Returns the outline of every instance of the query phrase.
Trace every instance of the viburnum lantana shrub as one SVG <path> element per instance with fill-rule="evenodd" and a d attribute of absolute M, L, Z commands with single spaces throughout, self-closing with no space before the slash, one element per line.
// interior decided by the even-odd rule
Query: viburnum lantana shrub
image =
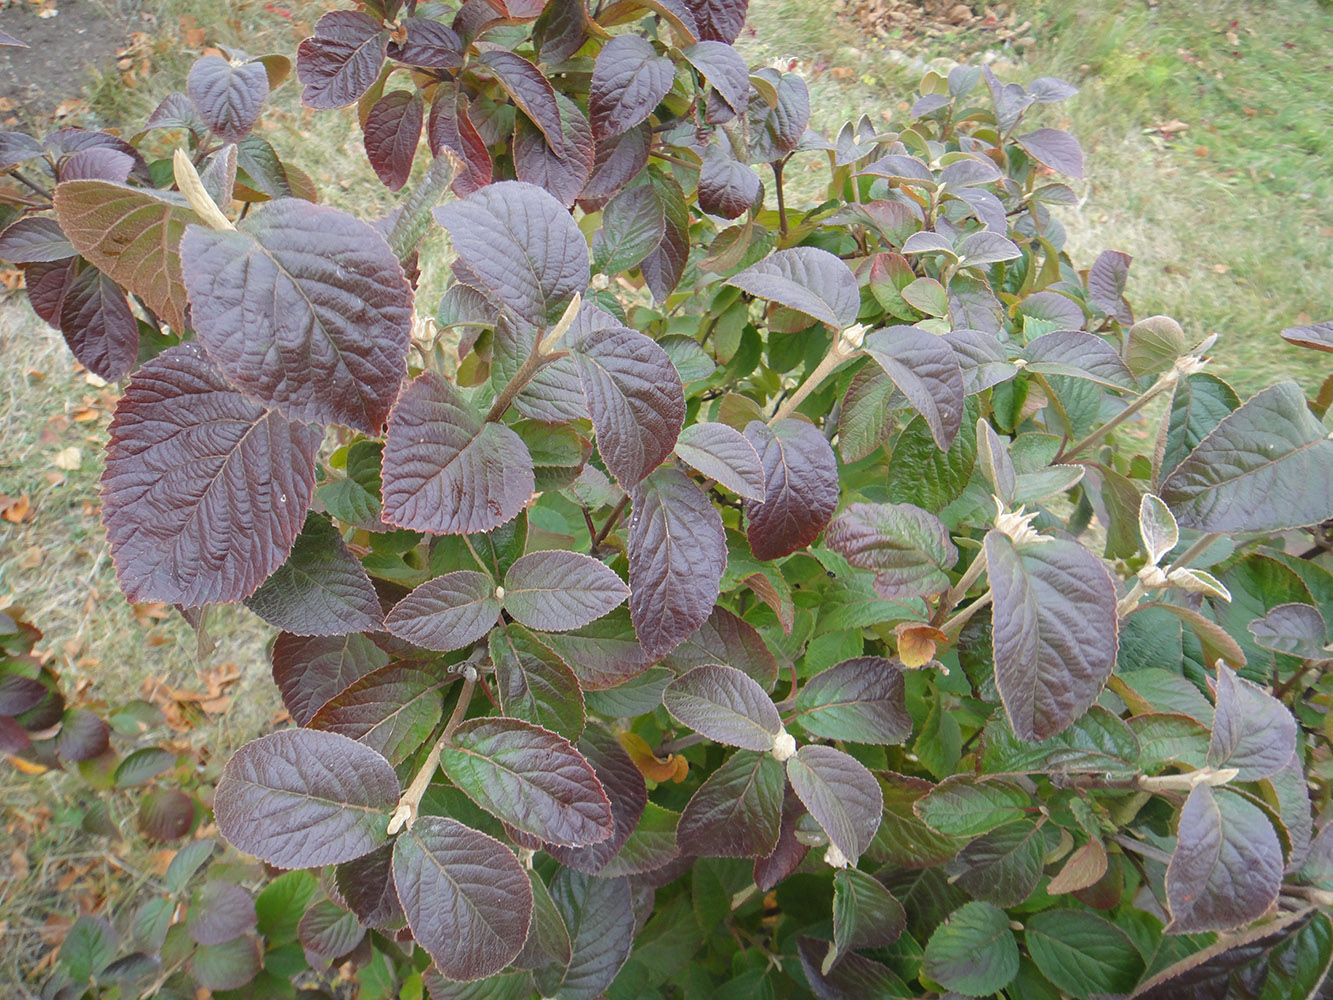
<path fill-rule="evenodd" d="M 197 622 L 208 605 L 241 601 L 277 629 L 272 670 L 295 726 L 248 743 L 227 763 L 212 804 L 222 837 L 277 869 L 323 868 L 323 896 L 293 895 L 318 956 L 351 957 L 385 994 L 454 997 L 984 996 L 1310 997 L 1333 960 L 1333 828 L 1312 818 L 1328 802 L 1327 665 L 1333 577 L 1294 531 L 1333 518 L 1332 379 L 1313 403 L 1290 381 L 1246 399 L 1205 369 L 1209 350 L 1167 317 L 1136 318 L 1124 292 L 1131 258 L 1110 250 L 1079 271 L 1056 213 L 1084 169 L 1078 141 L 1041 120 L 1075 88 L 1051 77 L 1021 85 L 966 66 L 928 73 L 907 116 L 847 123 L 832 140 L 810 129 L 807 86 L 790 71 L 748 67 L 733 47 L 746 7 L 735 0 L 471 0 L 460 7 L 383 1 L 325 15 L 297 53 L 296 80 L 311 109 L 357 108 L 371 165 L 387 187 L 409 192 L 389 217 L 364 219 L 314 202 L 311 182 L 252 130 L 285 60 L 205 56 L 131 141 L 89 131 L 3 136 L 1 163 L 31 184 L 30 211 L 0 235 L 0 255 L 24 265 L 32 305 L 104 379 L 129 378 L 111 426 L 102 512 L 119 581 L 130 600 L 172 602 Z M 200 946 L 247 956 L 227 987 L 287 970 L 254 908 L 220 888 Z M 432 224 L 448 233 L 450 284 L 440 304 L 413 301 L 420 245 Z M 1287 340 L 1328 352 L 1333 327 L 1285 330 Z"/>

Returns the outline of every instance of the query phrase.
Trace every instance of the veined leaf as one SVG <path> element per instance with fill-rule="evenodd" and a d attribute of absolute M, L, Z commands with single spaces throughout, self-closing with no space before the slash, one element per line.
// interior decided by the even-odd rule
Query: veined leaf
<path fill-rule="evenodd" d="M 784 774 L 782 766 L 770 754 L 741 750 L 735 753 L 705 780 L 685 807 L 676 829 L 676 840 L 683 853 L 702 857 L 763 857 L 772 852 L 777 844 L 783 809 Z"/>
<path fill-rule="evenodd" d="M 792 787 L 812 816 L 828 836 L 830 843 L 853 865 L 869 845 L 878 826 L 883 808 L 882 792 L 873 775 L 853 757 L 832 747 L 811 744 L 799 748 L 796 754 L 787 761 L 787 775 Z"/>
<path fill-rule="evenodd" d="M 564 737 L 517 719 L 478 718 L 459 725 L 441 756 L 441 764 L 450 779 L 479 805 L 517 829 L 552 843 L 576 847 L 599 842 L 613 834 L 613 818 L 607 796 L 589 763 Z"/>
<path fill-rule="evenodd" d="M 598 874 L 621 850 L 638 825 L 647 804 L 647 790 L 644 778 L 628 753 L 613 734 L 604 728 L 595 725 L 585 730 L 577 747 L 591 765 L 610 802 L 614 828 L 611 836 L 597 843 L 578 847 L 568 847 L 552 844 L 545 845 L 545 850 L 564 865 L 589 874 Z"/>
<path fill-rule="evenodd" d="M 371 747 L 395 764 L 403 761 L 425 742 L 441 719 L 443 706 L 441 690 L 452 679 L 442 670 L 401 662 L 380 669 L 359 679 L 324 705 L 309 722 L 311 728 L 338 733 Z"/>
<path fill-rule="evenodd" d="M 602 48 L 595 60 L 589 92 L 589 112 L 594 134 L 599 140 L 622 134 L 646 119 L 670 90 L 674 77 L 674 66 L 670 59 L 658 56 L 650 42 L 634 33 L 614 36 Z"/>
<path fill-rule="evenodd" d="M 1255 619 L 1246 625 L 1256 644 L 1264 648 L 1308 659 L 1321 659 L 1328 656 L 1327 627 L 1323 617 L 1315 607 L 1301 603 L 1289 603 L 1273 607 L 1264 617 Z"/>
<path fill-rule="evenodd" d="M 534 64 L 514 53 L 495 47 L 484 52 L 478 63 L 492 74 L 518 107 L 541 131 L 553 149 L 562 149 L 564 142 L 561 127 L 561 115 L 554 91 L 549 81 Z"/>
<path fill-rule="evenodd" d="M 927 943 L 923 958 L 923 971 L 933 980 L 948 988 L 974 996 L 989 995 L 1011 983 L 1019 970 L 1019 956 L 1017 944 L 1004 911 L 986 902 L 970 902 L 955 910 L 944 924 L 937 928 Z"/>
<path fill-rule="evenodd" d="M 961 371 L 954 349 L 945 340 L 915 327 L 896 326 L 870 332 L 865 338 L 864 349 L 884 370 L 929 425 L 940 451 L 947 451 L 961 427 L 965 394 Z"/>
<path fill-rule="evenodd" d="M 297 75 L 303 86 L 302 103 L 314 109 L 331 109 L 353 104 L 367 92 L 378 79 L 390 33 L 364 12 L 343 10 L 325 14 L 316 24 L 314 36 L 304 40 L 298 48 Z"/>
<path fill-rule="evenodd" d="M 760 685 L 741 671 L 729 666 L 705 665 L 695 668 L 671 682 L 663 693 L 663 704 L 677 720 L 717 742 L 763 752 L 772 750 L 776 736 L 783 731 L 781 718 L 768 695 Z"/>
<path fill-rule="evenodd" d="M 810 246 L 777 251 L 758 263 L 732 276 L 725 282 L 752 294 L 806 314 L 840 330 L 855 322 L 860 302 L 855 276 L 843 261 L 827 251 Z"/>
<path fill-rule="evenodd" d="M 826 975 L 840 957 L 856 949 L 886 946 L 896 940 L 906 927 L 907 919 L 903 907 L 881 883 L 871 876 L 854 868 L 846 868 L 835 871 L 834 880 L 833 923 L 834 943 L 823 963 L 822 970 Z"/>
<path fill-rule="evenodd" d="M 764 472 L 755 448 L 740 432 L 724 424 L 704 421 L 683 428 L 675 444 L 675 450 L 678 456 L 689 465 L 726 488 L 749 500 L 762 501 L 764 497 Z"/>
<path fill-rule="evenodd" d="M 213 807 L 221 834 L 239 849 L 279 867 L 292 868 L 334 864 L 360 857 L 385 842 L 389 813 L 399 798 L 399 784 L 391 766 L 380 754 L 344 736 L 315 730 L 282 730 L 246 744 L 228 760 L 217 788 Z"/>
<path fill-rule="evenodd" d="M 1028 952 L 1042 973 L 1062 990 L 1083 1000 L 1095 995 L 1124 994 L 1132 990 L 1144 970 L 1144 962 L 1128 935 L 1105 918 L 1085 910 L 1042 910 L 1025 921 L 1024 936 Z"/>
<path fill-rule="evenodd" d="M 1239 677 L 1220 660 L 1217 665 L 1216 708 L 1207 762 L 1214 768 L 1238 768 L 1238 781 L 1253 781 L 1272 776 L 1285 766 L 1296 750 L 1298 735 L 1296 720 L 1282 702 L 1256 685 Z"/>
<path fill-rule="evenodd" d="M 629 596 L 629 589 L 615 573 L 600 561 L 579 553 L 559 550 L 532 552 L 516 560 L 505 575 L 505 609 L 519 622 L 532 628 L 548 631 L 565 631 L 581 627 L 610 612 Z"/>
<path fill-rule="evenodd" d="M 913 807 L 916 815 L 934 829 L 951 836 L 977 836 L 1025 816 L 1032 804 L 1032 797 L 1019 786 L 1011 781 L 987 779 L 978 780 L 966 775 L 954 775 L 946 779 L 917 800 Z"/>
<path fill-rule="evenodd" d="M 409 178 L 423 129 L 424 107 L 420 93 L 415 91 L 395 90 L 381 96 L 371 108 L 363 126 L 364 144 L 368 159 L 380 180 L 392 191 L 399 191 Z"/>
<path fill-rule="evenodd" d="M 808 733 L 815 737 L 879 745 L 895 745 L 911 736 L 912 724 L 906 710 L 903 678 L 900 668 L 891 660 L 878 657 L 861 657 L 840 663 L 817 674 L 803 685 L 796 699 L 796 719 Z"/>
<path fill-rule="evenodd" d="M 489 650 L 496 672 L 496 686 L 501 708 L 505 715 L 523 720 L 550 730 L 570 740 L 578 739 L 585 722 L 584 698 L 575 675 L 559 657 L 544 646 L 520 625 L 512 624 L 490 631 Z"/>
<path fill-rule="evenodd" d="M 277 638 L 272 649 L 272 671 L 286 707 L 296 725 L 306 726 L 322 706 L 362 677 L 389 664 L 389 654 L 369 637 L 361 633 L 324 637 L 305 637 L 283 632 Z"/>
<path fill-rule="evenodd" d="M 1055 129 L 1043 128 L 1016 138 L 1017 143 L 1032 157 L 1052 169 L 1077 179 L 1083 179 L 1083 155 L 1079 143 L 1070 133 Z"/>
<path fill-rule="evenodd" d="M 847 506 L 827 527 L 825 544 L 845 556 L 852 565 L 875 571 L 875 589 L 883 598 L 896 599 L 935 595 L 948 589 L 951 582 L 946 572 L 958 561 L 958 552 L 943 524 L 932 514 L 913 505 L 853 503 Z"/>
<path fill-rule="evenodd" d="M 1138 388 L 1133 376 L 1117 352 L 1102 338 L 1086 332 L 1073 330 L 1059 330 L 1037 337 L 1024 348 L 1024 355 L 1028 361 L 1027 369 L 1035 373 L 1061 375 L 1088 380 L 1112 387 L 1134 391 Z"/>
<path fill-rule="evenodd" d="M 635 922 L 631 890 L 628 879 L 596 877 L 563 867 L 551 882 L 551 896 L 569 931 L 573 955 L 558 984 L 558 989 L 543 992 L 572 1000 L 592 1000 L 610 985 L 629 956 L 633 943 Z"/>
<path fill-rule="evenodd" d="M 765 483 L 763 502 L 746 499 L 747 535 L 755 559 L 766 560 L 780 558 L 810 544 L 829 522 L 838 502 L 838 484 L 836 460 L 831 447 L 818 429 L 802 420 L 787 418 L 770 427 L 756 420 L 746 427 L 746 437 L 759 456 L 764 469 Z"/>
<path fill-rule="evenodd" d="M 251 62 L 234 65 L 222 56 L 208 55 L 195 61 L 188 74 L 187 94 L 209 129 L 226 143 L 236 143 L 253 129 L 269 93 L 268 75 L 263 63 Z"/>
<path fill-rule="evenodd" d="M 418 587 L 396 604 L 386 617 L 385 626 L 393 634 L 423 648 L 444 651 L 462 648 L 484 637 L 497 622 L 501 606 L 492 581 L 483 573 L 470 570 L 458 570 L 432 579 Z"/>

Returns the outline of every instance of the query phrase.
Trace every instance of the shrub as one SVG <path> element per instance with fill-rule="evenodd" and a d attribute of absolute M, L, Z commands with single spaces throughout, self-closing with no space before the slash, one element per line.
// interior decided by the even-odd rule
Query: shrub
<path fill-rule="evenodd" d="M 1205 368 L 1208 350 L 1168 317 L 1136 319 L 1125 293 L 1129 256 L 1108 250 L 1083 272 L 1067 257 L 1059 216 L 1084 168 L 1075 137 L 1037 122 L 1076 89 L 1051 77 L 1020 85 L 967 66 L 927 74 L 907 116 L 847 123 L 832 142 L 810 129 L 806 84 L 781 68 L 749 69 L 733 48 L 745 3 L 666 0 L 440 5 L 381 0 L 323 16 L 295 64 L 307 107 L 357 107 L 370 164 L 387 187 L 409 191 L 393 215 L 367 221 L 314 202 L 313 185 L 252 130 L 285 59 L 205 56 L 132 140 L 79 130 L 3 138 L 4 163 L 31 186 L 30 211 L 0 236 L 0 255 L 24 265 L 32 305 L 104 379 L 130 377 L 110 428 L 102 511 L 120 584 L 130 600 L 173 602 L 199 623 L 207 605 L 241 601 L 279 630 L 273 674 L 297 727 L 261 736 L 228 762 L 211 805 L 223 838 L 277 869 L 324 868 L 324 879 L 282 874 L 269 919 L 234 882 L 217 884 L 173 945 L 203 985 L 253 990 L 304 969 L 291 932 L 323 961 L 353 956 L 368 995 L 519 996 L 1143 996 L 1312 995 L 1333 959 L 1333 830 L 1311 817 L 1327 801 L 1326 664 L 1333 575 L 1287 549 L 1294 530 L 1333 516 L 1333 442 L 1324 423 L 1332 379 L 1313 403 L 1291 382 L 1242 400 Z M 434 337 L 414 306 L 419 246 L 433 220 L 448 233 L 454 255 Z M 1325 324 L 1285 331 L 1288 340 L 1329 351 Z"/>

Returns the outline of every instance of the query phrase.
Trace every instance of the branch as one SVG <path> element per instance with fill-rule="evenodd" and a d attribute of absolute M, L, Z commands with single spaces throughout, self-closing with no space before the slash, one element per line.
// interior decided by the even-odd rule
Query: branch
<path fill-rule="evenodd" d="M 468 709 L 479 675 L 476 667 L 469 663 L 463 668 L 464 684 L 453 712 L 440 738 L 430 751 L 424 763 L 400 798 L 397 806 L 389 821 L 387 833 L 393 835 L 405 827 L 410 828 L 418 815 L 419 804 L 439 765 L 440 757 L 453 732 L 462 721 Z"/>

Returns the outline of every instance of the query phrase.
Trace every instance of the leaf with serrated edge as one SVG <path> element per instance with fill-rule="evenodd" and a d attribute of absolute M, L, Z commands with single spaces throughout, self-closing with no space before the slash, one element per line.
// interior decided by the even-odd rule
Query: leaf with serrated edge
<path fill-rule="evenodd" d="M 551 881 L 551 896 L 569 931 L 573 954 L 556 991 L 550 993 L 569 1000 L 594 1000 L 610 985 L 629 956 L 633 945 L 635 923 L 633 902 L 629 880 L 623 877 L 609 878 L 591 876 L 563 867 Z"/>
<path fill-rule="evenodd" d="M 929 425 L 937 446 L 943 451 L 949 448 L 961 425 L 965 393 L 961 371 L 956 354 L 947 341 L 913 326 L 896 326 L 874 331 L 866 336 L 863 349 L 880 365 Z"/>
<path fill-rule="evenodd" d="M 1317 609 L 1310 605 L 1301 603 L 1289 603 L 1272 607 L 1264 617 L 1253 620 L 1246 625 L 1256 644 L 1264 648 L 1308 659 L 1323 659 L 1331 654 L 1326 640 L 1327 627 L 1323 617 Z"/>
<path fill-rule="evenodd" d="M 782 731 L 782 721 L 770 698 L 760 685 L 741 671 L 729 666 L 711 664 L 697 667 L 671 682 L 663 692 L 663 704 L 675 719 L 714 741 L 757 751 L 771 751 L 776 736 Z"/>
<path fill-rule="evenodd" d="M 338 108 L 354 103 L 371 88 L 378 77 L 384 60 L 389 34 L 371 17 L 361 11 L 335 11 L 324 15 L 317 23 L 314 35 L 300 43 L 297 56 L 297 76 L 304 87 L 301 99 L 305 106 L 319 110 Z"/>
<path fill-rule="evenodd" d="M 805 745 L 787 761 L 787 774 L 793 788 L 811 815 L 823 829 L 830 842 L 853 865 L 870 843 L 878 826 L 883 807 L 882 791 L 873 775 L 853 757 L 834 748 L 820 745 Z"/>
<path fill-rule="evenodd" d="M 727 283 L 758 297 L 765 298 L 810 316 L 819 321 L 839 329 L 849 326 L 855 321 L 861 303 L 855 276 L 844 262 L 827 251 L 811 247 L 797 247 L 779 251 L 727 279 Z"/>
<path fill-rule="evenodd" d="M 628 543 L 631 618 L 641 646 L 649 662 L 670 651 L 707 621 L 717 600 L 721 577 L 726 565 L 727 550 L 722 521 L 713 504 L 688 477 L 674 469 L 666 468 L 653 472 L 634 489 Z"/>
<path fill-rule="evenodd" d="M 1193 788 L 1180 814 L 1176 846 L 1166 873 L 1166 891 L 1171 920 L 1166 929 L 1168 933 L 1194 933 L 1212 930 L 1229 930 L 1249 923 L 1264 915 L 1276 900 L 1282 877 L 1283 861 L 1278 836 L 1266 815 L 1256 806 L 1229 791 L 1202 784 Z"/>
<path fill-rule="evenodd" d="M 277 732 L 246 744 L 228 760 L 216 790 L 214 810 L 220 833 L 237 848 L 281 868 L 313 867 L 353 860 L 385 842 L 389 813 L 397 801 L 401 788 L 391 766 L 380 754 L 342 735 L 299 728 Z"/>
<path fill-rule="evenodd" d="M 520 625 L 511 624 L 490 631 L 489 650 L 495 668 L 497 693 L 503 713 L 551 730 L 571 740 L 578 738 L 585 724 L 584 698 L 575 675 L 559 657 L 544 646 Z"/>
<path fill-rule="evenodd" d="M 1046 977 L 1071 996 L 1086 1000 L 1095 995 L 1122 995 L 1132 990 L 1144 970 L 1144 961 L 1125 932 L 1105 918 L 1084 910 L 1059 909 L 1039 911 L 1026 920 L 1024 928 L 1025 945 L 1034 962 Z"/>
<path fill-rule="evenodd" d="M 554 90 L 544 74 L 532 63 L 514 53 L 496 47 L 483 53 L 478 65 L 491 72 L 521 111 L 537 126 L 553 149 L 561 149 L 564 144 L 561 128 L 561 115 Z"/>
<path fill-rule="evenodd" d="M 795 718 L 808 733 L 815 737 L 881 745 L 895 745 L 911 736 L 912 723 L 906 709 L 903 676 L 899 665 L 895 661 L 879 657 L 862 657 L 844 661 L 825 670 L 806 681 L 797 696 Z"/>
<path fill-rule="evenodd" d="M 1001 780 L 977 780 L 965 775 L 952 775 L 915 802 L 913 807 L 916 815 L 933 828 L 947 835 L 962 836 L 975 836 L 983 834 L 1007 822 L 1021 818 L 1031 806 L 1031 796 L 1015 783 Z"/>
<path fill-rule="evenodd" d="M 1010 983 L 1019 970 L 1019 956 L 1017 944 L 1004 911 L 986 902 L 970 902 L 957 909 L 932 935 L 926 945 L 923 957 L 923 972 L 933 980 L 950 989 L 975 996 L 990 995 Z"/>
<path fill-rule="evenodd" d="M 757 452 L 743 434 L 728 425 L 703 421 L 686 427 L 680 433 L 675 445 L 676 454 L 691 467 L 715 480 L 721 485 L 747 499 L 762 501 L 764 496 L 764 474 Z"/>
<path fill-rule="evenodd" d="M 671 89 L 675 68 L 670 59 L 659 57 L 650 42 L 635 34 L 616 35 L 606 43 L 596 57 L 591 78 L 588 101 L 589 113 L 594 133 L 599 140 L 622 134 L 646 119 Z"/>
<path fill-rule="evenodd" d="M 752 626 L 719 605 L 700 628 L 667 655 L 663 662 L 676 671 L 683 672 L 693 667 L 711 663 L 722 664 L 739 669 L 755 680 L 766 690 L 771 690 L 777 678 L 778 668 L 776 659 L 757 630 Z"/>
<path fill-rule="evenodd" d="M 847 506 L 828 526 L 824 541 L 830 548 L 844 555 L 852 565 L 875 571 L 875 589 L 882 597 L 901 600 L 913 597 L 935 595 L 947 590 L 951 583 L 948 572 L 958 560 L 958 552 L 942 522 L 932 514 L 913 505 L 853 503 Z"/>
<path fill-rule="evenodd" d="M 603 841 L 581 847 L 568 847 L 552 844 L 545 845 L 544 849 L 564 865 L 591 874 L 599 874 L 609 861 L 616 856 L 637 827 L 647 804 L 647 790 L 644 778 L 631 757 L 613 734 L 604 728 L 594 725 L 585 730 L 577 746 L 592 766 L 610 802 L 614 825 L 614 833 Z"/>
<path fill-rule="evenodd" d="M 495 624 L 500 612 L 500 604 L 494 585 L 486 574 L 470 570 L 459 570 L 434 578 L 421 585 L 399 601 L 385 618 L 385 626 L 393 634 L 423 648 L 447 651 L 464 647 L 485 636 Z"/>
<path fill-rule="evenodd" d="M 394 763 L 400 763 L 424 743 L 441 719 L 443 707 L 442 688 L 452 679 L 441 670 L 400 662 L 380 669 L 359 679 L 324 705 L 309 722 L 310 728 L 339 733 L 369 746 Z"/>
<path fill-rule="evenodd" d="M 1223 419 L 1166 478 L 1159 491 L 1182 527 L 1209 532 L 1271 531 L 1318 523 L 1333 515 L 1333 438 L 1310 411 L 1303 392 L 1294 382 L 1282 382 L 1258 393 Z"/>
<path fill-rule="evenodd" d="M 733 110 L 744 111 L 747 104 L 750 87 L 749 72 L 744 59 L 731 45 L 713 40 L 704 40 L 683 50 L 686 59 L 722 97 Z"/>
<path fill-rule="evenodd" d="M 778 559 L 812 543 L 827 524 L 837 506 L 838 486 L 836 459 L 828 442 L 819 430 L 805 421 L 788 418 L 771 427 L 755 420 L 746 427 L 745 435 L 759 456 L 765 472 L 765 488 L 763 502 L 746 499 L 747 535 L 753 555 L 760 560 Z"/>
<path fill-rule="evenodd" d="M 1049 738 L 1069 726 L 1093 704 L 1114 668 L 1118 631 L 1115 587 L 1102 562 L 1076 542 L 1060 539 L 1043 540 L 1018 546 L 996 529 L 985 536 L 986 567 L 992 588 L 995 626 L 992 635 L 996 685 L 1015 733 L 1022 739 L 1035 742 Z"/>
<path fill-rule="evenodd" d="M 451 979 L 467 981 L 485 978 L 507 967 L 519 953 L 526 938 L 532 911 L 532 889 L 526 872 L 509 849 L 496 840 L 445 817 L 422 816 L 396 839 L 393 857 L 394 882 L 414 937 L 441 971 Z"/>
<path fill-rule="evenodd" d="M 388 664 L 390 656 L 369 637 L 360 633 L 326 637 L 305 637 L 283 632 L 276 638 L 272 651 L 272 673 L 281 693 L 284 705 L 297 725 L 306 725 L 322 706 L 362 677 Z"/>
<path fill-rule="evenodd" d="M 1042 335 L 1031 341 L 1024 350 L 1029 370 L 1036 373 L 1062 375 L 1089 380 L 1105 385 L 1132 391 L 1137 388 L 1134 378 L 1116 350 L 1100 337 L 1082 331 L 1062 330 Z"/>
<path fill-rule="evenodd" d="M 629 589 L 613 571 L 600 561 L 579 553 L 559 550 L 546 550 L 527 554 L 515 561 L 505 575 L 505 608 L 520 624 L 546 631 L 565 631 L 579 628 L 609 613 L 629 596 Z"/>
<path fill-rule="evenodd" d="M 1222 662 L 1217 664 L 1216 710 L 1207 762 L 1214 768 L 1238 768 L 1238 781 L 1252 781 L 1271 776 L 1282 769 L 1295 751 L 1297 743 L 1297 722 L 1283 703 L 1256 685 L 1239 677 Z"/>
<path fill-rule="evenodd" d="M 169 349 L 139 369 L 116 408 L 101 486 L 103 516 L 120 585 L 132 601 L 161 601 L 189 606 L 235 601 L 250 595 L 283 562 L 299 532 L 313 493 L 315 456 L 322 436 L 317 430 L 289 422 L 246 397 L 228 384 L 195 344 Z"/>
<path fill-rule="evenodd" d="M 834 944 L 823 964 L 825 975 L 841 955 L 857 949 L 887 946 L 898 938 L 906 926 L 907 918 L 901 903 L 875 878 L 854 868 L 839 869 L 834 876 L 833 928 Z"/>
<path fill-rule="evenodd" d="M 630 329 L 612 328 L 594 332 L 580 343 L 573 353 L 593 423 L 598 452 L 623 489 L 632 489 L 664 460 L 675 445 L 684 420 L 685 406 L 680 376 L 664 350 L 650 338 Z"/>
<path fill-rule="evenodd" d="M 479 805 L 519 830 L 556 844 L 578 846 L 600 842 L 613 834 L 613 818 L 607 796 L 588 761 L 562 736 L 516 719 L 480 718 L 459 725 L 441 756 L 441 764 L 451 781 Z"/>
<path fill-rule="evenodd" d="M 201 223 L 200 218 L 181 201 L 165 195 L 98 180 L 72 180 L 58 184 L 54 198 L 56 216 L 62 230 L 77 250 L 106 274 L 140 298 L 174 331 L 186 330 L 187 295 L 181 273 L 180 242 L 187 225 Z"/>
<path fill-rule="evenodd" d="M 123 290 L 110 277 L 91 265 L 81 264 L 65 289 L 59 308 L 58 325 L 71 351 L 79 362 L 95 374 L 109 381 L 121 380 L 134 366 L 139 354 L 139 326 Z"/>
<path fill-rule="evenodd" d="M 772 852 L 777 843 L 781 820 L 785 782 L 782 766 L 771 756 L 741 749 L 705 779 L 685 807 L 676 829 L 677 843 L 684 854 L 705 857 L 762 857 Z"/>
<path fill-rule="evenodd" d="M 212 359 L 232 384 L 294 420 L 345 425 L 372 435 L 379 434 L 406 374 L 406 354 L 412 329 L 412 293 L 397 258 L 374 228 L 338 210 L 293 198 L 274 201 L 248 216 L 237 231 L 189 227 L 181 241 L 180 256 L 196 334 Z"/>
<path fill-rule="evenodd" d="M 285 562 L 246 601 L 246 606 L 271 625 L 298 635 L 340 635 L 355 631 L 373 631 L 383 627 L 383 615 L 376 593 L 364 570 L 326 517 L 311 513 Z"/>
<path fill-rule="evenodd" d="M 468 267 L 511 312 L 534 323 L 546 324 L 548 311 L 555 304 L 585 289 L 590 279 L 588 244 L 567 210 L 553 196 L 537 186 L 517 181 L 489 184 L 462 200 L 434 209 L 435 218 L 449 232 L 453 247 Z"/>
<path fill-rule="evenodd" d="M 208 55 L 196 61 L 188 72 L 187 91 L 193 104 L 212 132 L 227 143 L 235 143 L 251 131 L 269 94 L 269 79 L 263 64 L 253 62 L 234 65 L 222 56 Z"/>
<path fill-rule="evenodd" d="M 404 389 L 390 417 L 383 458 L 382 519 L 388 524 L 438 534 L 472 533 L 491 530 L 516 516 L 531 500 L 535 479 L 530 455 L 519 436 L 504 424 L 480 421 L 454 386 L 433 372 L 424 372 Z"/>
<path fill-rule="evenodd" d="M 364 122 L 364 144 L 368 159 L 380 180 L 392 191 L 399 191 L 409 178 L 421 136 L 424 118 L 424 107 L 420 93 L 415 91 L 393 90 L 375 102 Z"/>

